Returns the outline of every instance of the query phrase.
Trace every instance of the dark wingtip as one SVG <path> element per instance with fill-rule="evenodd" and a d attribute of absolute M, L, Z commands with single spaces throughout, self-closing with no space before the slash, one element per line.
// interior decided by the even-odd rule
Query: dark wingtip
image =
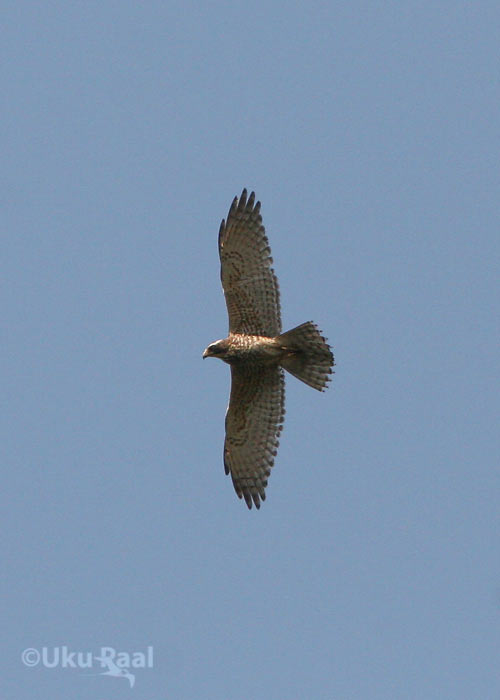
<path fill-rule="evenodd" d="M 243 494 L 246 504 L 249 510 L 253 509 L 252 508 L 252 501 L 251 497 L 249 493 L 245 492 Z M 240 499 L 242 496 L 242 495 L 240 495 Z"/>
<path fill-rule="evenodd" d="M 245 209 L 247 204 L 247 191 L 244 187 L 238 201 L 238 197 L 234 197 L 233 204 L 234 206 L 238 205 L 238 210 L 241 211 Z"/>
<path fill-rule="evenodd" d="M 247 209 L 254 209 L 260 211 L 261 204 L 260 201 L 255 202 L 256 195 L 254 191 L 251 191 L 249 197 L 248 194 L 247 188 L 244 188 L 241 193 L 240 197 L 235 197 L 233 201 L 233 206 L 238 205 L 238 209 L 242 210 Z"/>

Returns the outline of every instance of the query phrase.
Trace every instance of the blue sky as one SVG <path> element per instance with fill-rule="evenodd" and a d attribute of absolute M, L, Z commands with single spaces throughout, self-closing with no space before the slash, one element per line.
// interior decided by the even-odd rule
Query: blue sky
<path fill-rule="evenodd" d="M 176 700 L 320 699 L 497 699 L 499 695 L 500 604 L 498 428 L 499 76 L 499 5 L 490 2 L 200 3 L 174 2 L 7 2 L 3 5 L 1 208 L 2 212 L 3 388 L 2 700 L 45 698 Z M 330 390 L 323 395 L 288 377 L 286 423 L 264 506 L 250 512 L 235 495 L 222 463 L 224 415 L 229 391 L 229 368 L 200 356 L 209 342 L 226 335 L 227 317 L 219 280 L 217 231 L 232 199 L 244 187 L 257 191 L 280 283 L 284 329 L 313 318 L 334 346 L 337 368 Z M 21 660 L 23 649 L 63 649 L 99 654 L 102 646 L 133 654 L 154 647 L 154 666 L 135 670 L 135 685 L 92 668 L 29 666 Z"/>

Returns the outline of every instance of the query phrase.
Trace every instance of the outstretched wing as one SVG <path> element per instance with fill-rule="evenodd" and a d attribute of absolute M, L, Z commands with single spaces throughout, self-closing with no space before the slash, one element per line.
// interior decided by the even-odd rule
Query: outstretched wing
<path fill-rule="evenodd" d="M 231 389 L 230 400 L 226 416 L 226 435 L 224 449 L 224 463 L 226 474 L 231 473 L 234 488 L 239 498 L 244 497 L 248 508 L 252 508 L 252 500 L 256 507 L 260 508 L 260 499 L 265 500 L 265 490 L 277 450 L 284 417 L 284 371 L 277 366 L 255 366 L 243 364 L 231 366 Z"/>
<path fill-rule="evenodd" d="M 247 192 L 245 188 L 239 199 L 235 197 L 230 208 L 226 221 L 222 221 L 219 233 L 219 252 L 221 264 L 221 278 L 229 316 L 229 332 L 268 336 L 273 337 L 279 335 L 281 330 L 279 291 L 277 279 L 271 266 L 272 262 L 270 249 L 260 213 L 260 202 L 255 203 L 255 192 L 251 193 L 247 202 Z"/>

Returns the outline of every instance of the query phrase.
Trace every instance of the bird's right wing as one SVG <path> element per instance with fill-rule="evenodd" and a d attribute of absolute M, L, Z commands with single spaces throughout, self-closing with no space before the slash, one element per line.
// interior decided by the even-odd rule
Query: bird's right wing
<path fill-rule="evenodd" d="M 284 404 L 285 395 L 283 370 L 277 366 L 231 365 L 231 391 L 229 404 L 226 416 L 226 435 L 224 447 L 224 463 L 226 474 L 231 474 L 234 487 L 239 498 L 244 497 L 248 508 L 252 508 L 252 500 L 256 507 L 260 508 L 260 499 L 265 500 L 265 489 L 279 444 L 279 435 L 281 431 L 285 413 Z"/>

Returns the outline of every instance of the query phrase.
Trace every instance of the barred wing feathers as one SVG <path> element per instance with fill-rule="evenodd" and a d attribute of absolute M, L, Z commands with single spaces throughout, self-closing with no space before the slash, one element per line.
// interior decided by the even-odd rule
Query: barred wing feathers
<path fill-rule="evenodd" d="M 250 364 L 231 365 L 231 391 L 229 404 L 226 416 L 226 435 L 224 447 L 224 463 L 226 474 L 231 474 L 234 487 L 239 498 L 244 498 L 248 507 L 252 508 L 252 501 L 258 509 L 261 500 L 265 500 L 265 490 L 279 443 L 279 435 L 281 431 L 285 413 L 284 404 L 285 395 L 283 370 L 277 366 L 265 366 Z"/>
<path fill-rule="evenodd" d="M 255 203 L 255 193 L 251 193 L 247 201 L 247 192 L 244 188 L 239 199 L 235 196 L 226 219 L 222 221 L 219 233 L 219 252 L 221 264 L 221 279 L 228 311 L 230 333 L 239 333 L 252 335 L 277 336 L 281 331 L 280 304 L 278 282 L 273 270 L 271 252 L 260 212 L 260 202 Z"/>

